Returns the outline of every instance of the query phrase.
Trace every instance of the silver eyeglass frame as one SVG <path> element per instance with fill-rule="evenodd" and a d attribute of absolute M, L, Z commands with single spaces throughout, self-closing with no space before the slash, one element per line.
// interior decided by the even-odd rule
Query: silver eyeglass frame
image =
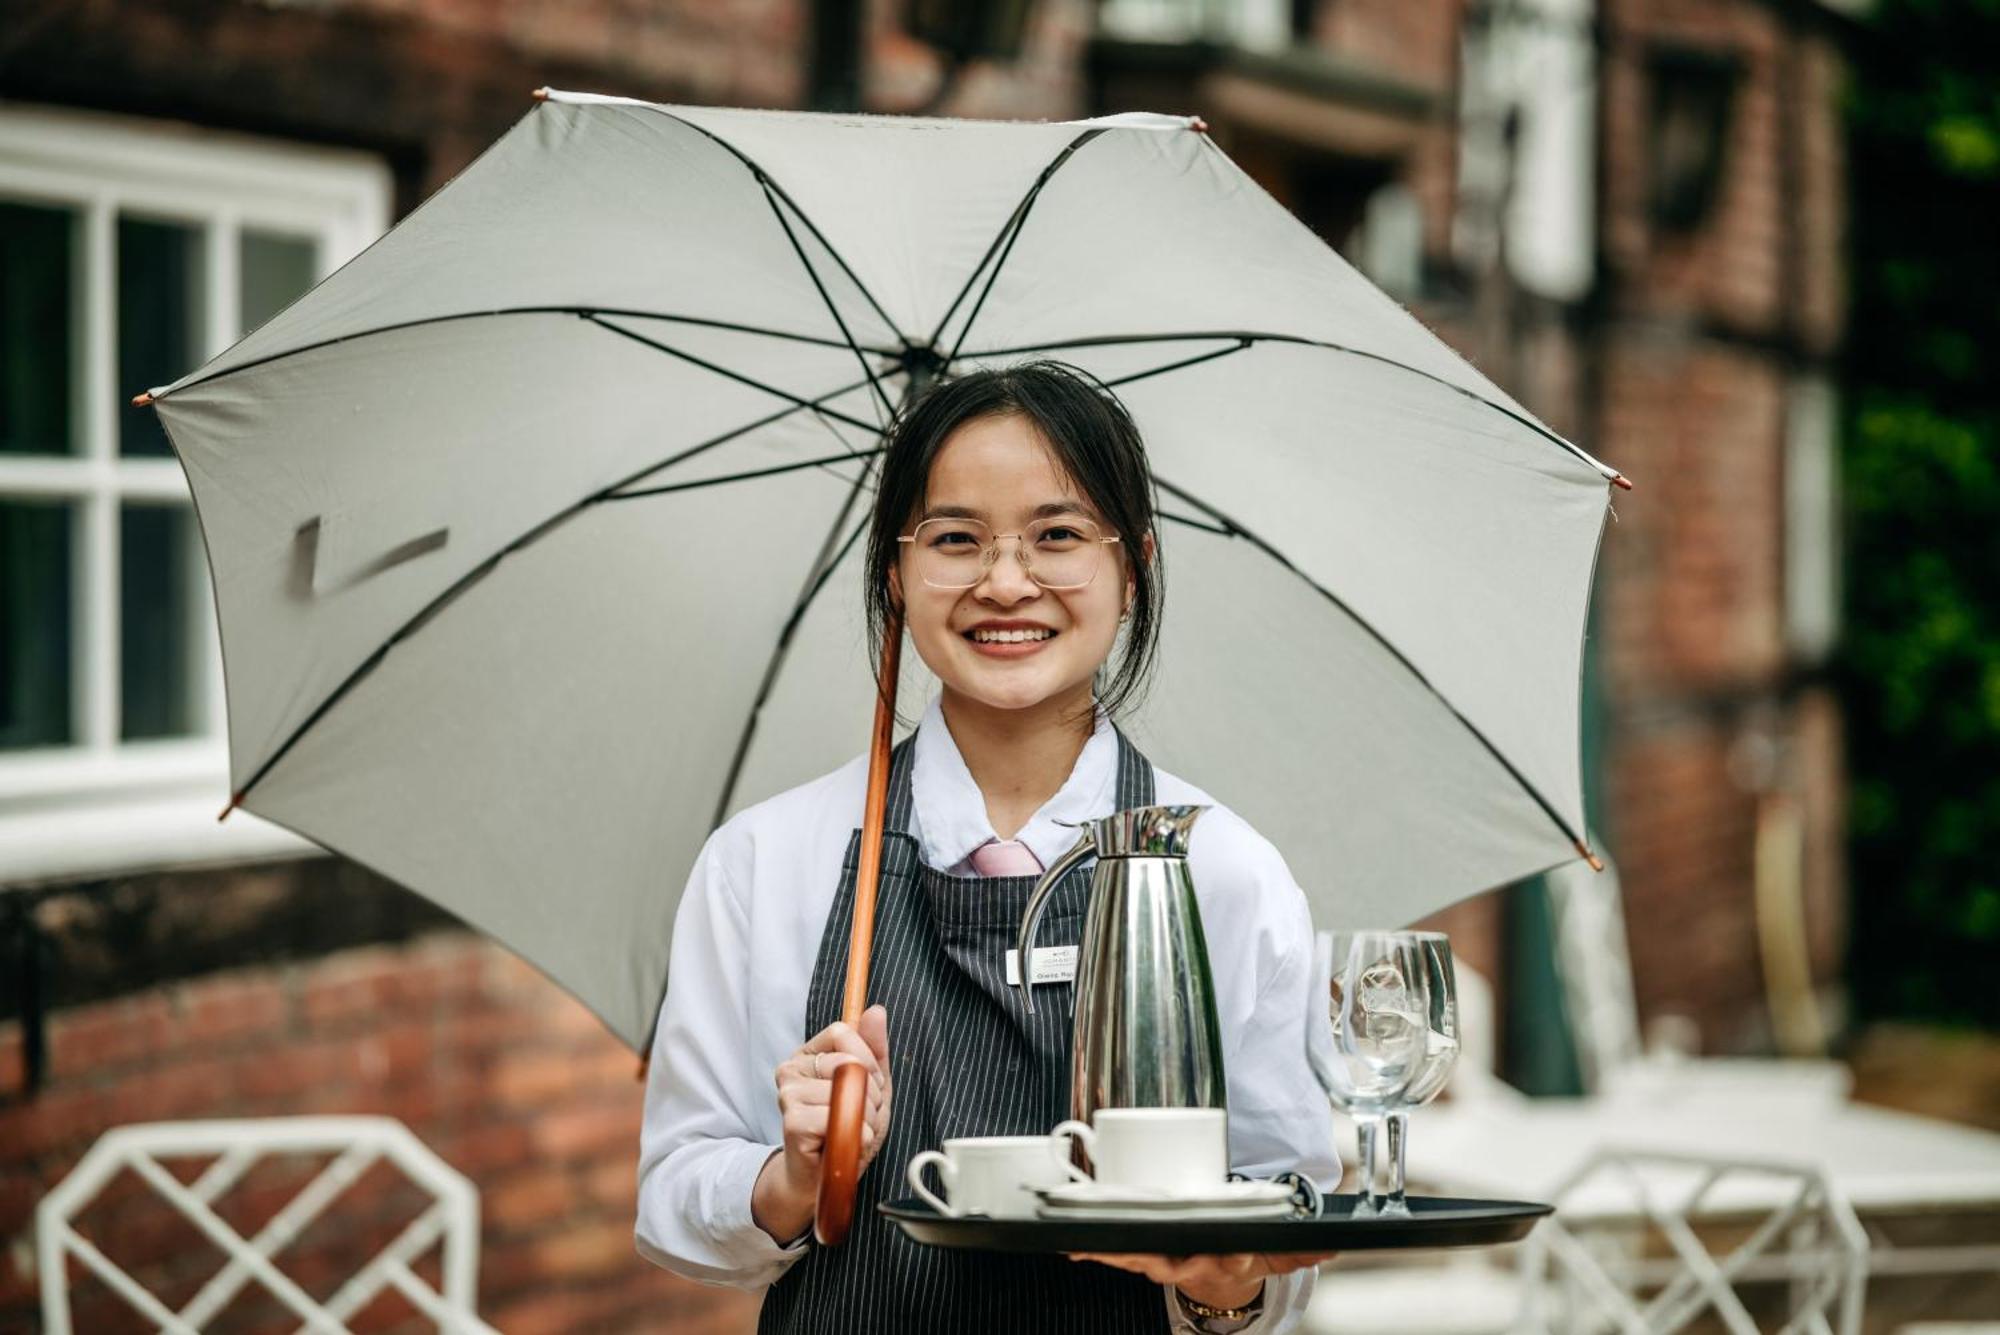
<path fill-rule="evenodd" d="M 929 587 L 958 592 L 976 587 L 999 561 L 1001 540 L 1009 538 L 1015 539 L 1015 556 L 1023 571 L 1031 581 L 1044 590 L 1063 592 L 1090 587 L 1102 565 L 1101 555 L 1089 578 L 1079 584 L 1048 584 L 1037 576 L 1032 565 L 1025 540 L 1027 531 L 1004 534 L 993 533 L 982 520 L 966 518 L 936 518 L 920 522 L 911 534 L 897 536 L 898 544 L 914 544 L 925 526 L 933 524 L 972 523 L 988 528 L 991 540 L 983 546 L 977 575 L 967 584 L 940 584 L 925 576 L 922 581 Z M 1066 519 L 1052 518 L 1038 523 L 1082 525 L 1098 532 L 1098 525 L 1093 521 L 1079 517 Z M 1102 546 L 1121 543 L 1121 535 L 1103 536 L 1087 540 Z"/>

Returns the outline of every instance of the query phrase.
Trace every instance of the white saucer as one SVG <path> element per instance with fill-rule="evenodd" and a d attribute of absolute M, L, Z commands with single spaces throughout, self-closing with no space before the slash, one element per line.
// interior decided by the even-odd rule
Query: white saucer
<path fill-rule="evenodd" d="M 1081 1218 L 1179 1216 L 1266 1217 L 1289 1213 L 1292 1208 L 1292 1189 L 1284 1183 L 1261 1181 L 1231 1181 L 1195 1192 L 1171 1192 L 1161 1189 L 1081 1183 L 1038 1189 L 1034 1192 L 1043 1202 L 1040 1213 L 1048 1217 Z"/>
<path fill-rule="evenodd" d="M 1037 1216 L 1044 1220 L 1139 1223 L 1151 1221 L 1184 1221 L 1211 1220 L 1221 1222 L 1289 1218 L 1294 1210 L 1289 1201 L 1277 1204 L 1253 1208 L 1235 1207 L 1224 1208 L 1176 1206 L 1169 1208 L 1136 1209 L 1128 1207 L 1092 1208 L 1058 1208 L 1046 1204 L 1038 1208 Z"/>

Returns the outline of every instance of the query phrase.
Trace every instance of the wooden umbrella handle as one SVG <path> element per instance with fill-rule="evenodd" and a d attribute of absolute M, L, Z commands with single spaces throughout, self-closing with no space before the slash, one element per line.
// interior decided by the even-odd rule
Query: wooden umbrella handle
<path fill-rule="evenodd" d="M 866 1002 L 889 780 L 902 629 L 899 615 L 892 612 L 885 627 L 854 900 L 841 1019 L 851 1027 L 858 1027 Z M 838 1067 L 833 1078 L 827 1131 L 823 1144 L 814 1225 L 816 1240 L 823 1245 L 839 1245 L 851 1229 L 858 1184 L 866 1110 L 867 1070 L 858 1062 L 847 1062 Z"/>

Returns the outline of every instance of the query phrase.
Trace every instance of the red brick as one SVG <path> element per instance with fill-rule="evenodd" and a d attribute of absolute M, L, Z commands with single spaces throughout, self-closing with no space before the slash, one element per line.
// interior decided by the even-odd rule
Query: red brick
<path fill-rule="evenodd" d="M 0 1144 L 8 1147 L 10 1161 L 58 1152 L 77 1158 L 112 1121 L 113 1095 L 109 1090 L 64 1087 L 43 1090 L 27 1102 L 0 1107 Z"/>
<path fill-rule="evenodd" d="M 290 1001 L 281 977 L 270 972 L 204 980 L 181 988 L 181 1012 L 177 1029 L 188 1047 L 211 1047 L 253 1037 L 268 1039 L 282 1037 L 289 1022 Z"/>
<path fill-rule="evenodd" d="M 628 1152 L 589 1165 L 583 1169 L 583 1195 L 593 1206 L 630 1214 L 636 1209 L 637 1142 L 627 1148 Z"/>
<path fill-rule="evenodd" d="M 308 1096 L 346 1088 L 359 1081 L 361 1074 L 359 1048 L 351 1038 L 318 1042 L 286 1041 L 275 1045 L 241 1064 L 235 1075 L 235 1088 L 247 1111 L 268 1114 L 310 1104 Z"/>
<path fill-rule="evenodd" d="M 164 1061 L 148 1071 L 137 1073 L 115 1086 L 115 1115 L 120 1123 L 146 1122 L 198 1117 L 225 1117 L 237 1114 L 232 1081 L 233 1063 L 226 1059 L 204 1058 Z"/>
<path fill-rule="evenodd" d="M 478 1181 L 526 1162 L 533 1148 L 533 1139 L 527 1126 L 519 1122 L 499 1122 L 471 1127 L 445 1130 L 430 1140 L 431 1147 L 461 1172 Z"/>
<path fill-rule="evenodd" d="M 16 1170 L 0 1175 L 0 1238 L 14 1237 L 30 1226 L 36 1206 L 45 1193 L 44 1185 L 35 1177 L 25 1172 Z M 4 1253 L 0 1253 L 0 1270 L 5 1268 Z"/>
<path fill-rule="evenodd" d="M 398 1084 L 419 1078 L 430 1071 L 434 1050 L 433 1026 L 425 1019 L 372 1030 L 355 1038 L 359 1077 L 364 1083 L 376 1085 Z"/>
<path fill-rule="evenodd" d="M 593 1289 L 575 1289 L 555 1292 L 540 1291 L 481 1312 L 485 1319 L 508 1335 L 573 1335 L 577 1332 L 609 1328 L 602 1324 L 622 1308 L 627 1300 L 617 1292 L 607 1293 Z"/>
<path fill-rule="evenodd" d="M 531 1023 L 515 1012 L 496 1008 L 452 1010 L 439 1017 L 436 1039 L 439 1049 L 463 1060 L 481 1057 L 520 1039 L 525 1029 L 531 1030 Z"/>
<path fill-rule="evenodd" d="M 532 1170 L 512 1177 L 482 1191 L 482 1213 L 488 1228 L 503 1231 L 524 1230 L 539 1224 L 560 1224 L 574 1209 L 578 1200 L 577 1192 L 562 1172 L 553 1170 Z"/>
<path fill-rule="evenodd" d="M 174 1022 L 169 998 L 164 992 L 154 991 L 132 997 L 59 1012 L 51 1019 L 48 1028 L 49 1073 L 52 1079 L 104 1073 L 158 1058 L 176 1050 Z"/>
<path fill-rule="evenodd" d="M 506 1053 L 495 1060 L 487 1074 L 488 1087 L 494 1097 L 510 1105 L 529 1107 L 543 1105 L 557 1101 L 577 1087 L 577 1073 L 571 1055 L 556 1048 L 537 1048 Z"/>
<path fill-rule="evenodd" d="M 552 1159 L 567 1160 L 592 1157 L 600 1152 L 617 1147 L 636 1147 L 640 1123 L 639 1099 L 635 1096 L 627 1106 L 594 1104 L 551 1111 L 532 1123 L 532 1139 L 537 1152 Z"/>
<path fill-rule="evenodd" d="M 532 1273 L 550 1277 L 573 1279 L 615 1272 L 640 1263 L 636 1255 L 632 1223 L 627 1221 L 573 1224 L 535 1239 L 528 1248 Z"/>
<path fill-rule="evenodd" d="M 17 1022 L 0 1024 L 0 1099 L 11 1098 L 24 1091 L 26 1080 L 24 1037 L 21 1025 Z"/>

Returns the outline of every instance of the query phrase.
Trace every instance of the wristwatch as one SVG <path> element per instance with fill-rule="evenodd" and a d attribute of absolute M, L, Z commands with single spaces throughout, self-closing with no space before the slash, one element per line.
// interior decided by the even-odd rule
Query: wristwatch
<path fill-rule="evenodd" d="M 1204 1303 L 1184 1293 L 1176 1286 L 1171 1286 L 1175 1308 L 1184 1328 L 1200 1335 L 1230 1335 L 1261 1314 L 1264 1301 L 1264 1288 L 1242 1307 L 1219 1307 Z"/>

